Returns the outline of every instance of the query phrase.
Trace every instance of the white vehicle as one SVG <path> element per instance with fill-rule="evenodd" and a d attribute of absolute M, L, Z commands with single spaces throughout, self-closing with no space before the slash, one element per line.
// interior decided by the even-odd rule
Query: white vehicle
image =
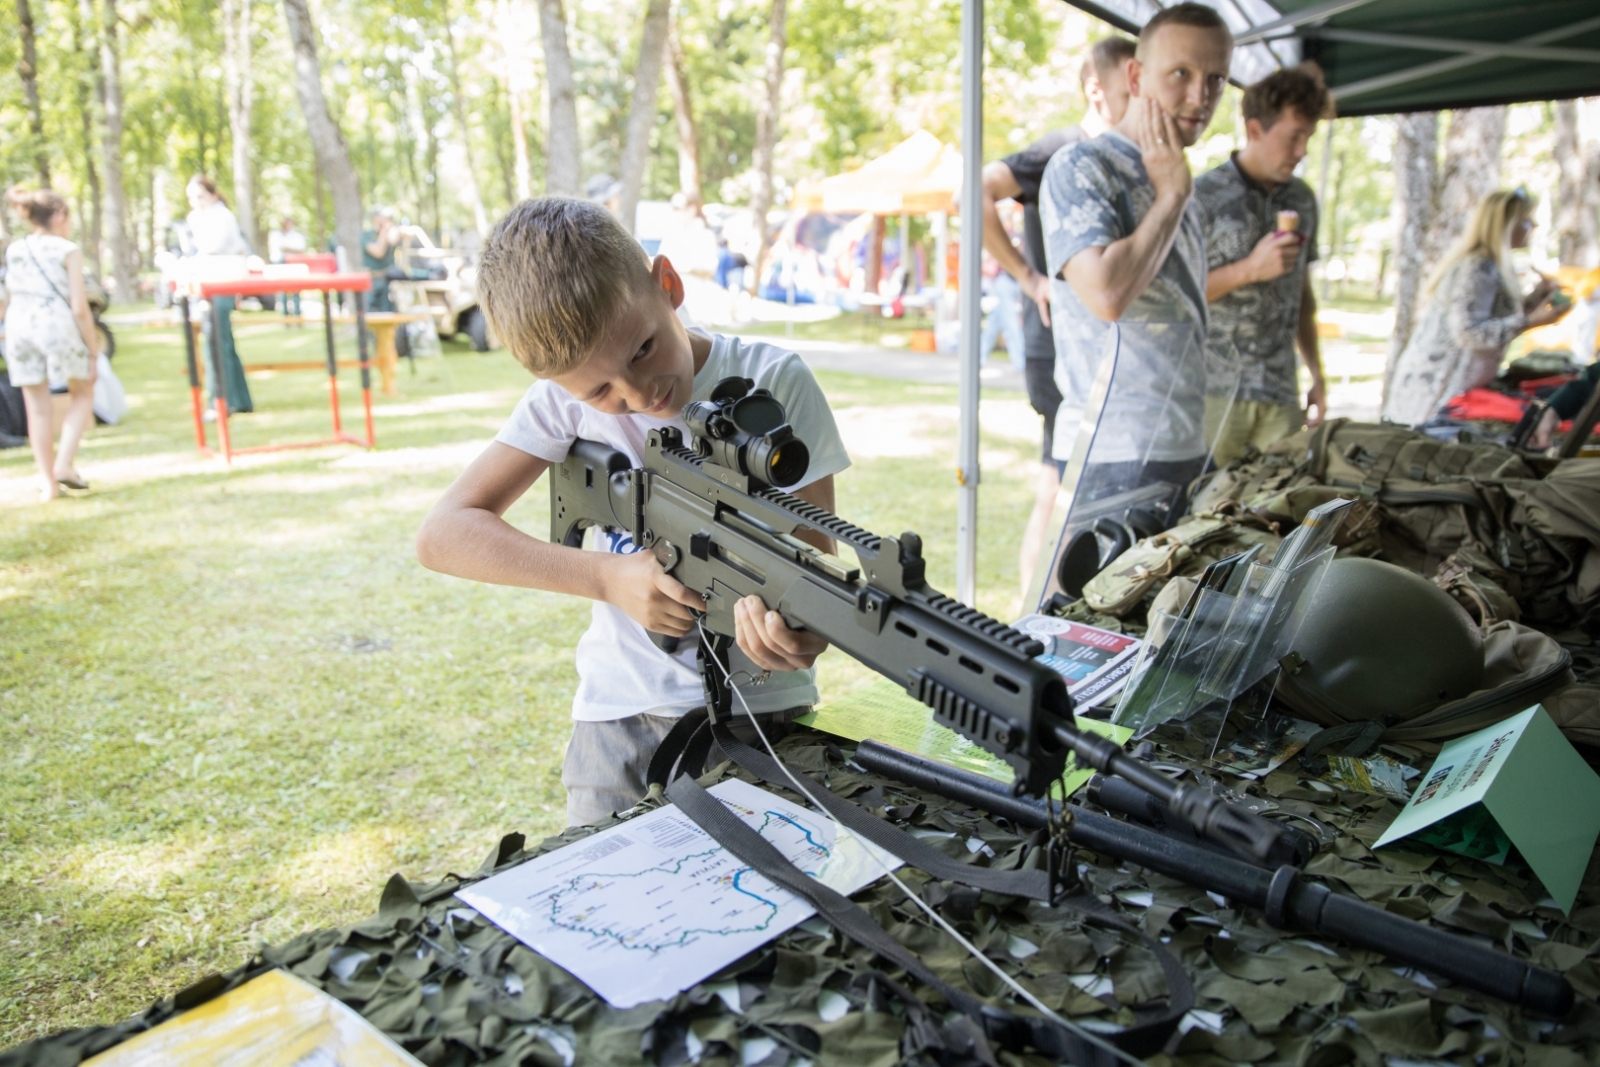
<path fill-rule="evenodd" d="M 421 230 L 413 233 L 422 246 L 396 249 L 397 263 L 403 264 L 402 271 L 411 277 L 390 278 L 390 294 L 397 310 L 431 313 L 439 338 L 449 338 L 463 334 L 476 352 L 485 352 L 500 346 L 490 332 L 487 320 L 478 304 L 476 289 L 476 264 L 474 255 L 458 250 L 439 248 Z"/>

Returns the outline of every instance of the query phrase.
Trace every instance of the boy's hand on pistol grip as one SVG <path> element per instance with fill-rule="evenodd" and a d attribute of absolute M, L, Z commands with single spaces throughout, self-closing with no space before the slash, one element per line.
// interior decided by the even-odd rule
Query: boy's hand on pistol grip
<path fill-rule="evenodd" d="M 665 571 L 653 553 L 642 551 L 631 554 L 615 556 L 605 582 L 605 601 L 619 608 L 649 631 L 674 636 L 683 636 L 695 628 L 695 612 L 704 611 L 703 599 Z"/>

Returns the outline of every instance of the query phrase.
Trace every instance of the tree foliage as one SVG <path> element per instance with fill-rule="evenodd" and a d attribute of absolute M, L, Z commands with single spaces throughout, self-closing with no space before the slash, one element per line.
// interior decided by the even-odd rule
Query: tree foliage
<path fill-rule="evenodd" d="M 366 206 L 385 205 L 448 241 L 474 228 L 467 158 L 488 219 L 495 219 L 517 198 L 519 166 L 534 194 L 544 192 L 547 103 L 537 0 L 314 0 L 324 91 L 348 146 Z M 798 182 L 860 165 L 921 127 L 952 143 L 959 134 L 959 0 L 789 0 L 782 115 L 773 167 L 779 205 Z M 190 174 L 206 173 L 228 194 L 235 186 L 223 63 L 224 36 L 218 5 L 210 0 L 118 0 L 127 227 L 147 267 L 169 221 L 188 213 L 182 189 Z M 672 0 L 675 30 L 692 104 L 705 199 L 745 206 L 754 191 L 753 159 L 771 0 Z M 1084 113 L 1075 70 L 1084 46 L 1108 29 L 1064 5 L 1033 0 L 986 0 L 985 157 L 997 158 Z M 98 159 L 103 125 L 102 0 L 31 0 L 45 149 L 54 185 L 73 202 L 82 240 L 90 250 L 105 176 Z M 258 225 L 265 230 L 290 213 L 320 245 L 332 230 L 331 200 L 316 166 L 294 89 L 293 66 L 281 2 L 258 0 L 252 5 L 255 87 L 251 159 Z M 581 180 L 619 173 L 645 1 L 567 0 L 564 5 L 579 106 Z M 1324 252 L 1347 256 L 1388 213 L 1394 192 L 1391 119 L 1339 121 L 1333 140 Z M 5 4 L 0 42 L 0 182 L 37 180 L 15 4 Z M 659 92 L 642 187 L 645 198 L 666 199 L 678 190 L 678 132 L 670 92 Z M 1207 137 L 1190 155 L 1197 169 L 1219 163 L 1238 142 L 1237 92 L 1230 91 Z M 1323 140 L 1319 133 L 1303 173 L 1319 186 Z M 513 96 L 519 104 L 521 129 L 514 129 Z"/>

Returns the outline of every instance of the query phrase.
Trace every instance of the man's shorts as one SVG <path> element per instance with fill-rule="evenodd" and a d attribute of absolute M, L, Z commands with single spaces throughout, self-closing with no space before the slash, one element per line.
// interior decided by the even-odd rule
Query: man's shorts
<path fill-rule="evenodd" d="M 1230 411 L 1228 398 L 1207 396 L 1204 415 L 1205 439 L 1213 444 L 1213 466 L 1220 468 L 1245 453 L 1248 447 L 1263 448 L 1299 431 L 1305 424 L 1305 412 L 1295 404 L 1282 404 L 1264 401 L 1234 400 Z M 1225 427 L 1222 420 L 1226 411 L 1227 419 Z"/>
<path fill-rule="evenodd" d="M 646 774 L 652 757 L 662 740 L 679 720 L 679 716 L 643 714 L 603 721 L 575 720 L 563 762 L 562 782 L 567 792 L 567 826 L 589 825 L 614 812 L 627 810 L 637 804 L 647 794 Z M 812 710 L 808 705 L 771 713 L 757 713 L 768 740 L 773 742 L 790 721 Z M 743 740 L 759 749 L 760 741 L 742 713 L 737 713 L 733 731 Z M 708 768 L 726 759 L 714 744 L 705 764 Z"/>
<path fill-rule="evenodd" d="M 1025 384 L 1030 405 L 1043 419 L 1043 436 L 1040 462 L 1052 463 L 1053 441 L 1057 413 L 1063 398 L 1056 385 L 1054 376 L 1055 366 L 1053 358 L 1049 360 L 1030 358 L 1024 362 Z"/>

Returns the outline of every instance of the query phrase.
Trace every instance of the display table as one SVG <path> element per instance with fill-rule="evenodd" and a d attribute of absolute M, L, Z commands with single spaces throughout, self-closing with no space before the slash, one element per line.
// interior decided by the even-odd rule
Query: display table
<path fill-rule="evenodd" d="M 326 364 L 303 361 L 273 364 L 251 364 L 252 369 L 279 370 L 327 369 L 333 436 L 309 441 L 272 444 L 239 449 L 232 447 L 227 399 L 220 388 L 215 399 L 220 450 L 229 463 L 235 454 L 276 451 L 348 443 L 370 448 L 376 445 L 363 295 L 372 288 L 369 274 L 348 272 L 253 275 L 217 280 L 190 282 L 180 299 L 184 322 L 190 322 L 190 297 L 205 299 L 316 291 L 322 293 L 326 349 Z M 340 415 L 331 292 L 353 293 L 366 438 L 345 434 Z M 211 454 L 204 427 L 195 333 L 192 328 L 184 330 L 196 442 L 201 454 Z M 209 372 L 222 381 L 222 356 L 217 314 L 213 307 L 211 341 L 208 354 Z"/>
<path fill-rule="evenodd" d="M 118 1025 L 65 1032 L 16 1050 L 22 1063 L 72 1064 L 272 968 L 282 967 L 354 1008 L 424 1063 L 655 1064 L 763 1064 L 767 1067 L 986 1062 L 961 1052 L 962 1029 L 948 1025 L 943 1002 L 908 1006 L 893 985 L 930 999 L 930 992 L 814 918 L 679 995 L 627 1009 L 612 1008 L 566 972 L 485 920 L 454 895 L 474 882 L 556 849 L 575 848 L 615 818 L 538 842 L 507 834 L 477 872 L 424 886 L 393 875 L 371 915 L 348 927 L 304 933 L 224 975 L 211 976 Z M 1306 870 L 1334 889 L 1435 927 L 1481 937 L 1521 958 L 1564 971 L 1580 994 L 1568 1018 L 1550 1022 L 1368 951 L 1282 929 L 1224 897 L 1082 849 L 1075 854 L 1077 874 L 1088 891 L 1177 954 L 1199 997 L 1164 1061 L 1176 1067 L 1237 1063 L 1381 1064 L 1387 1062 L 1578 1064 L 1600 1057 L 1600 973 L 1592 946 L 1600 932 L 1600 866 L 1592 866 L 1570 918 L 1542 902 L 1542 891 L 1522 873 L 1429 848 L 1370 850 L 1399 807 L 1381 797 L 1314 788 L 1290 772 L 1276 772 L 1257 783 L 1230 783 L 1287 814 L 1316 819 L 1325 845 Z M 1123 935 L 1062 909 L 933 881 L 907 867 L 899 876 L 1002 967 L 1066 1017 L 1103 1029 L 1127 1025 L 1165 1002 L 1166 985 L 1152 954 Z M 777 747 L 788 762 L 966 863 L 1000 868 L 1016 860 L 1030 832 L 948 799 L 863 770 L 851 760 L 854 743 L 800 727 Z M 880 879 L 853 897 L 946 978 L 1015 1009 L 994 983 L 890 883 Z M 726 763 L 700 780 L 707 785 L 739 773 Z"/>

